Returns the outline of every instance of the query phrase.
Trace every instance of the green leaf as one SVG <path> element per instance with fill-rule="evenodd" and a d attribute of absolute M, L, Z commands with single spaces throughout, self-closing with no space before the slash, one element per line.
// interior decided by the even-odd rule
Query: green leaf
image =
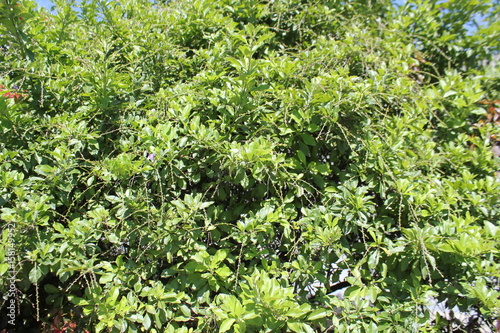
<path fill-rule="evenodd" d="M 450 96 L 456 95 L 457 93 L 456 91 L 450 90 L 451 91 L 447 91 L 443 96 L 445 98 L 449 97 Z"/>
<path fill-rule="evenodd" d="M 231 328 L 233 324 L 236 320 L 233 318 L 229 318 L 225 320 L 224 320 L 220 326 L 219 331 L 220 333 L 225 332 L 231 329 Z"/>
<path fill-rule="evenodd" d="M 109 305 L 114 306 L 116 305 L 116 301 L 118 298 L 120 293 L 120 289 L 116 286 L 112 288 L 107 298 L 106 303 Z"/>
<path fill-rule="evenodd" d="M 29 280 L 33 283 L 38 283 L 43 274 L 41 268 L 40 270 L 40 266 L 36 266 L 32 268 L 29 273 Z"/>
<path fill-rule="evenodd" d="M 310 310 L 310 305 L 305 303 L 297 307 L 294 307 L 288 310 L 286 314 L 286 315 L 294 318 L 298 318 L 303 316 L 309 312 Z"/>
<path fill-rule="evenodd" d="M 10 265 L 7 263 L 1 263 L 0 266 L 0 275 L 4 275 L 9 269 Z"/>
<path fill-rule="evenodd" d="M 148 330 L 151 326 L 152 323 L 151 320 L 150 316 L 147 314 L 144 315 L 143 323 L 142 321 L 144 329 Z"/>
<path fill-rule="evenodd" d="M 316 146 L 316 141 L 310 134 L 306 133 L 305 133 L 300 134 L 300 135 L 304 143 L 310 146 Z"/>
<path fill-rule="evenodd" d="M 303 323 L 297 322 L 287 322 L 287 327 L 294 332 L 301 333 L 314 333 L 314 330 L 308 325 Z"/>
<path fill-rule="evenodd" d="M 235 333 L 246 333 L 247 331 L 247 325 L 243 322 L 238 322 L 234 324 L 233 328 Z"/>
<path fill-rule="evenodd" d="M 300 150 L 298 150 L 297 153 L 297 155 L 300 161 L 303 165 L 306 165 L 307 163 L 305 154 Z"/>
<path fill-rule="evenodd" d="M 89 301 L 82 298 L 77 297 L 72 295 L 69 295 L 68 298 L 70 301 L 72 303 L 79 306 L 83 306 L 82 307 L 90 304 Z"/>
<path fill-rule="evenodd" d="M 116 274 L 112 273 L 104 273 L 99 280 L 99 283 L 104 284 L 106 284 L 112 281 L 116 278 Z"/>
<path fill-rule="evenodd" d="M 310 320 L 312 321 L 320 319 L 330 315 L 330 312 L 325 309 L 316 309 L 308 316 L 308 320 Z"/>
<path fill-rule="evenodd" d="M 233 273 L 230 269 L 229 267 L 225 266 L 222 267 L 217 269 L 216 272 L 218 275 L 224 278 L 231 276 Z"/>
<path fill-rule="evenodd" d="M 35 169 L 36 172 L 44 176 L 48 176 L 53 175 L 57 172 L 57 168 L 47 165 L 38 165 Z"/>
<path fill-rule="evenodd" d="M 185 317 L 191 317 L 191 310 L 188 306 L 184 305 L 182 305 L 181 304 L 180 309 L 182 313 Z"/>
<path fill-rule="evenodd" d="M 487 231 L 487 235 L 492 237 L 496 237 L 498 232 L 499 227 L 494 225 L 493 223 L 486 221 L 484 224 L 485 230 Z"/>
<path fill-rule="evenodd" d="M 45 287 L 44 288 L 45 292 L 52 294 L 57 293 L 59 293 L 59 289 L 56 287 L 52 285 L 48 284 L 47 284 L 43 286 Z"/>

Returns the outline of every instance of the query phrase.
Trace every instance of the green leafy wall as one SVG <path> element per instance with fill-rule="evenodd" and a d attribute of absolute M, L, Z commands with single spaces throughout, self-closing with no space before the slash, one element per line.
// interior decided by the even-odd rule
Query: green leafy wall
<path fill-rule="evenodd" d="M 445 332 L 471 325 L 492 327 L 499 312 L 499 184 L 493 172 L 500 168 L 489 149 L 500 130 L 492 114 L 499 113 L 499 67 L 478 65 L 499 52 L 499 3 L 455 0 L 439 4 L 434 1 L 417 2 L 395 9 L 388 1 L 190 0 L 151 3 L 140 0 L 84 1 L 80 4 L 56 0 L 57 13 L 39 9 L 30 1 L 1 0 L 0 101 L 0 208 L 4 243 L 15 225 L 18 325 L 38 326 L 48 331 L 51 325 L 67 331 L 128 332 Z M 432 313 L 429 303 L 447 300 L 447 306 L 474 313 L 468 322 L 456 324 Z M 0 286 L 6 311 L 9 270 L 6 246 L 0 247 Z M 481 13 L 483 22 L 474 34 L 463 24 Z M 343 300 L 331 293 L 347 286 Z M 307 287 L 314 283 L 321 286 L 312 296 Z"/>

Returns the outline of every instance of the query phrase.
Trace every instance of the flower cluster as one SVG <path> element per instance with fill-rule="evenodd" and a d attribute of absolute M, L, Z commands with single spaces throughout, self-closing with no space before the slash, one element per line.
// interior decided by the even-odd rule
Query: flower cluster
<path fill-rule="evenodd" d="M 17 101 L 24 97 L 26 97 L 26 95 L 19 92 L 17 92 L 18 88 L 18 86 L 13 86 L 13 89 L 4 88 L 6 87 L 4 85 L 0 85 L 0 95 L 6 98 L 12 98 L 16 100 L 14 101 Z"/>

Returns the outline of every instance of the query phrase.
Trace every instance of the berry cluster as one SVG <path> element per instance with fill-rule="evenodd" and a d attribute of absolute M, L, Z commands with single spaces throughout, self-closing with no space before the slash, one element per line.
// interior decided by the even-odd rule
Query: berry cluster
<path fill-rule="evenodd" d="M 26 96 L 23 94 L 19 92 L 17 92 L 18 88 L 17 86 L 14 86 L 13 89 L 9 89 L 2 85 L 0 85 L 0 95 L 6 98 L 11 98 L 15 99 L 16 102 Z"/>

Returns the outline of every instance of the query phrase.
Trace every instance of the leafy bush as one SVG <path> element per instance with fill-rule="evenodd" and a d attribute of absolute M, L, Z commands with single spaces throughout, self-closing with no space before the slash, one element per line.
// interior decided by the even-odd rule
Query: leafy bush
<path fill-rule="evenodd" d="M 499 108 L 499 66 L 479 63 L 498 53 L 498 1 L 480 4 L 460 0 L 415 2 L 394 8 L 388 1 L 192 0 L 151 3 L 143 0 L 67 2 L 56 0 L 56 11 L 51 13 L 29 1 L 1 0 L 0 157 L 0 200 L 4 245 L 13 226 L 16 252 L 18 325 L 34 326 L 38 320 L 66 330 L 176 332 L 369 332 L 450 331 L 458 325 L 432 311 L 432 304 L 445 301 L 448 308 L 471 313 L 468 322 L 457 326 L 492 325 L 499 312 L 499 184 L 494 175 L 500 163 L 492 157 L 489 137 L 500 132 L 488 113 Z M 0 278 L 6 314 L 9 280 L 8 245 L 0 247 Z M 463 25 L 478 17 L 482 23 L 474 32 Z M 344 299 L 333 294 L 346 287 Z"/>

